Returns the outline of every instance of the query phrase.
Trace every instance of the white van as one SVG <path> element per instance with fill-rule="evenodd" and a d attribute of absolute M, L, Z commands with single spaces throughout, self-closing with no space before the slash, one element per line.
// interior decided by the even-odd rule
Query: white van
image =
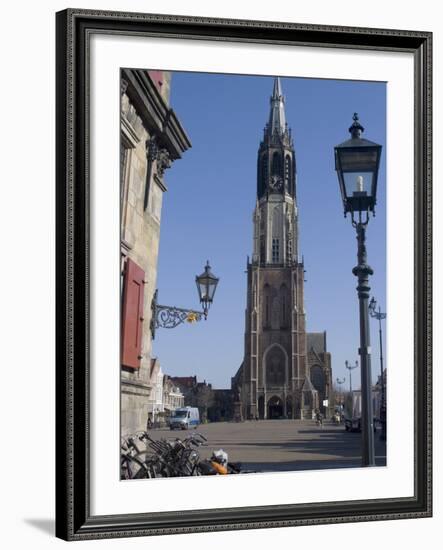
<path fill-rule="evenodd" d="M 179 408 L 174 411 L 171 416 L 169 424 L 171 430 L 178 428 L 179 429 L 187 429 L 191 427 L 196 428 L 200 423 L 199 410 L 195 407 L 191 407 L 187 407 Z"/>

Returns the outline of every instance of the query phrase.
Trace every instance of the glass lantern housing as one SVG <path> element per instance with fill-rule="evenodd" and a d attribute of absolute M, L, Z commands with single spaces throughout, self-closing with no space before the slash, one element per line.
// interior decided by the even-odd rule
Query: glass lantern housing
<path fill-rule="evenodd" d="M 200 301 L 203 306 L 205 313 L 206 313 L 212 303 L 215 292 L 219 279 L 211 272 L 211 268 L 208 260 L 204 272 L 200 275 L 196 277 L 196 283 L 198 291 Z"/>
<path fill-rule="evenodd" d="M 351 138 L 335 147 L 335 167 L 338 176 L 345 214 L 349 212 L 374 212 L 376 202 L 377 182 L 382 146 L 376 143 L 362 138 L 361 134 L 364 130 L 359 121 L 356 112 L 353 118 L 354 122 L 350 128 Z"/>

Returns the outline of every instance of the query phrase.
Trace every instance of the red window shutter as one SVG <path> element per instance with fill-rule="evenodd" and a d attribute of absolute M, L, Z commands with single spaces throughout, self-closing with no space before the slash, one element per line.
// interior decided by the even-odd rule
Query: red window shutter
<path fill-rule="evenodd" d="M 125 271 L 123 295 L 122 316 L 121 362 L 124 366 L 136 369 L 140 368 L 140 364 L 142 345 L 144 282 L 145 272 L 134 262 L 128 258 L 126 262 Z"/>
<path fill-rule="evenodd" d="M 148 73 L 155 85 L 160 92 L 162 87 L 164 78 L 163 71 L 155 70 L 149 70 Z"/>

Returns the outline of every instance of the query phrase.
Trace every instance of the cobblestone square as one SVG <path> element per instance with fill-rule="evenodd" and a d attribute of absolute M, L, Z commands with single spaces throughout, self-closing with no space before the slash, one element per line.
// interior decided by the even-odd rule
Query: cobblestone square
<path fill-rule="evenodd" d="M 213 450 L 221 448 L 227 452 L 231 462 L 241 462 L 243 469 L 266 472 L 316 469 L 361 467 L 361 433 L 346 432 L 343 425 L 336 425 L 329 421 L 325 421 L 323 427 L 316 426 L 315 421 L 303 420 L 263 420 L 265 421 L 225 422 L 203 424 L 196 430 L 208 439 L 207 447 L 200 448 L 201 458 L 208 458 Z M 376 466 L 386 466 L 386 442 L 380 441 L 380 428 L 375 435 L 375 444 Z M 187 431 L 172 431 L 168 429 L 155 429 L 150 432 L 151 437 L 158 439 L 163 437 L 169 439 L 184 437 Z"/>

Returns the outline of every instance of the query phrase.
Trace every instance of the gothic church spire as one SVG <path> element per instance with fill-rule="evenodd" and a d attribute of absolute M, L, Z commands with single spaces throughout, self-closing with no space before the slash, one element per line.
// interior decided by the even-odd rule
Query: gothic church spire
<path fill-rule="evenodd" d="M 295 176 L 296 171 L 294 146 L 291 132 L 286 121 L 285 106 L 285 99 L 282 92 L 280 77 L 274 77 L 273 93 L 270 98 L 270 112 L 268 122 L 264 129 L 264 135 L 259 147 L 258 156 L 257 187 L 257 198 L 259 199 L 270 194 L 287 194 L 295 198 L 296 189 Z"/>
<path fill-rule="evenodd" d="M 286 120 L 284 102 L 284 97 L 282 93 L 280 78 L 276 77 L 274 81 L 273 93 L 270 99 L 271 105 L 268 130 L 271 135 L 276 134 L 280 135 L 284 134 L 287 129 L 286 126 Z"/>

